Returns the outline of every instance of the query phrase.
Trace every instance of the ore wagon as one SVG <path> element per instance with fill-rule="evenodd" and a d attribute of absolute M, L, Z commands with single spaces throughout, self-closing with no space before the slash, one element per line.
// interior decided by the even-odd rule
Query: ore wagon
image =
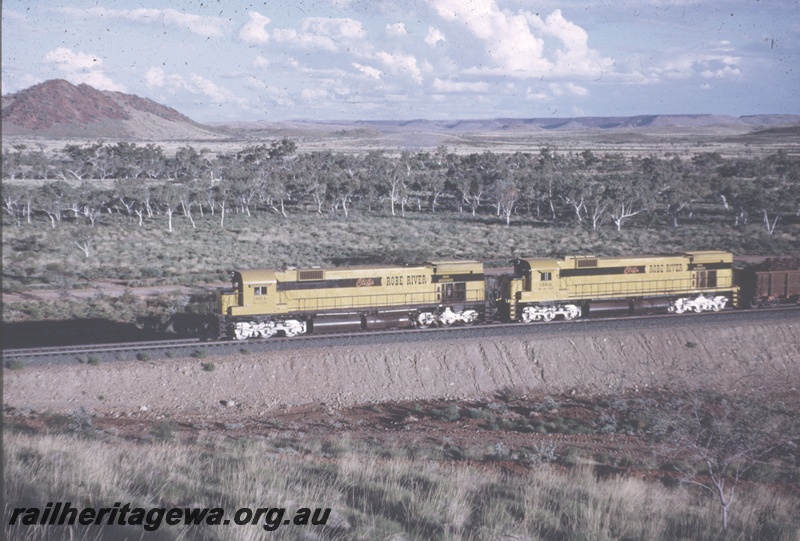
<path fill-rule="evenodd" d="M 768 259 L 759 265 L 742 270 L 738 272 L 737 279 L 740 283 L 742 288 L 742 294 L 752 308 L 758 308 L 793 303 L 800 303 L 800 258 L 785 258 L 781 259 Z"/>

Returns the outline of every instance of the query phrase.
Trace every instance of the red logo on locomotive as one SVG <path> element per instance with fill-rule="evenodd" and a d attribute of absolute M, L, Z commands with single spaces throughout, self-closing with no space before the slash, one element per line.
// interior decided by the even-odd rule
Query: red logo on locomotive
<path fill-rule="evenodd" d="M 639 267 L 635 266 L 626 266 L 624 270 L 624 274 L 635 274 L 639 273 Z"/>
<path fill-rule="evenodd" d="M 356 282 L 356 287 L 371 287 L 375 285 L 375 282 L 373 278 L 359 278 Z"/>

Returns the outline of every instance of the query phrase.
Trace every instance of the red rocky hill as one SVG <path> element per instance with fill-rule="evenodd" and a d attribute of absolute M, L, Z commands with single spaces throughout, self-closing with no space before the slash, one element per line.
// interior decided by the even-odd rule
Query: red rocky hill
<path fill-rule="evenodd" d="M 205 139 L 222 137 L 214 129 L 195 122 L 175 110 L 148 99 L 119 92 L 98 90 L 86 84 L 74 85 L 64 80 L 50 80 L 2 98 L 2 113 L 3 135 L 94 138 L 101 137 L 136 139 Z"/>

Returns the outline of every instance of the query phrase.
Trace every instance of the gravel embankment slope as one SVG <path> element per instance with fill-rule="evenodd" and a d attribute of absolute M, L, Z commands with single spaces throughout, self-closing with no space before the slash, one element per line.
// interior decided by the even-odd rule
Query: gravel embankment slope
<path fill-rule="evenodd" d="M 22 410 L 68 412 L 84 407 L 96 413 L 127 415 L 215 416 L 257 415 L 283 405 L 323 403 L 333 406 L 350 406 L 364 403 L 425 399 L 473 399 L 507 388 L 555 393 L 573 390 L 590 394 L 668 386 L 708 387 L 723 390 L 735 388 L 739 393 L 779 386 L 789 388 L 800 386 L 800 322 L 795 318 L 786 322 L 763 324 L 736 324 L 729 326 L 684 326 L 631 331 L 495 338 L 490 340 L 463 337 L 434 344 L 429 342 L 355 346 L 346 349 L 326 347 L 195 359 L 191 358 L 105 363 L 95 366 L 26 367 L 18 370 L 4 370 L 4 405 Z M 213 371 L 204 370 L 203 363 L 214 363 Z"/>

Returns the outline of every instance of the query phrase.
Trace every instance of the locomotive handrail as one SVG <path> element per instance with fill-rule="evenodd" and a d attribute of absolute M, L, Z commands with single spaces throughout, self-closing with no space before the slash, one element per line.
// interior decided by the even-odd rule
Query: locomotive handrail
<path fill-rule="evenodd" d="M 571 278 L 566 279 L 569 286 L 567 290 L 569 298 L 585 298 L 587 295 L 596 298 L 607 296 L 619 297 L 620 295 L 635 294 L 657 293 L 661 296 L 682 293 L 688 290 L 694 290 L 710 292 L 722 292 L 729 291 L 733 286 L 730 277 L 719 277 L 715 288 L 690 286 L 690 279 L 670 279 L 640 280 L 633 282 L 620 281 L 585 284 L 587 283 L 575 283 Z"/>

